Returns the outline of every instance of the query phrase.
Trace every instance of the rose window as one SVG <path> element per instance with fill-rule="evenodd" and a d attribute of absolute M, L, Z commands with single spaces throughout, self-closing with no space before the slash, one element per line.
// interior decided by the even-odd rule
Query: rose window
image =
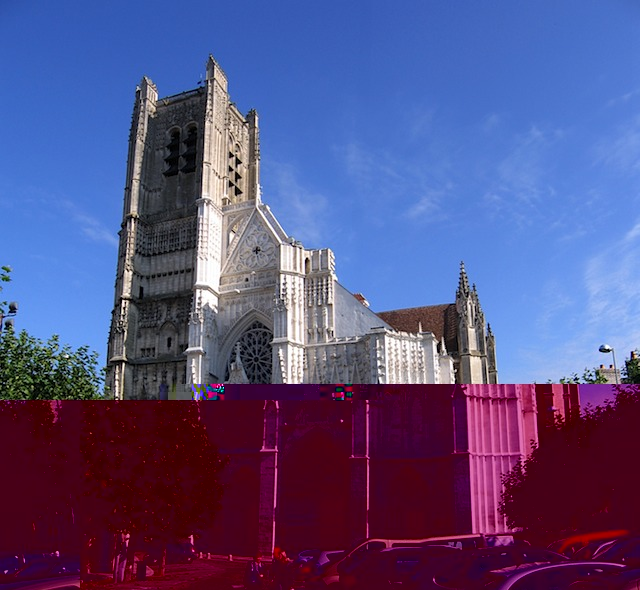
<path fill-rule="evenodd" d="M 262 324 L 258 322 L 254 322 L 233 347 L 227 365 L 225 381 L 229 379 L 231 364 L 236 361 L 236 351 L 239 347 L 240 360 L 250 384 L 267 384 L 271 383 L 272 371 L 272 350 L 271 343 L 273 339 L 273 333 Z"/>

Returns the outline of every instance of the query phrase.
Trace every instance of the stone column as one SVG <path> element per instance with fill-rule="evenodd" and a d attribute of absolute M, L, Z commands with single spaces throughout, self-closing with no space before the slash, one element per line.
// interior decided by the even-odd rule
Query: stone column
<path fill-rule="evenodd" d="M 264 555 L 272 555 L 275 543 L 275 524 L 278 478 L 278 422 L 279 406 L 277 401 L 271 400 L 266 400 L 264 406 L 264 423 L 263 446 L 260 452 L 260 482 L 259 503 L 258 550 Z"/>
<path fill-rule="evenodd" d="M 370 411 L 369 400 L 353 400 L 352 405 L 352 453 L 350 458 L 349 534 L 351 544 L 361 539 L 369 536 L 369 475 Z"/>

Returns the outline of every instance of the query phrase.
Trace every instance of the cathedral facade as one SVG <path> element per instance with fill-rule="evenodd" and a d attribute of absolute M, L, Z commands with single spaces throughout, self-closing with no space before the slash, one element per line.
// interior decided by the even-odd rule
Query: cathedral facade
<path fill-rule="evenodd" d="M 254 110 L 243 116 L 229 98 L 226 75 L 211 56 L 202 87 L 160 100 L 155 85 L 145 77 L 137 88 L 130 137 L 123 217 L 120 238 L 114 304 L 109 340 L 107 384 L 117 399 L 191 399 L 191 384 L 216 382 L 258 384 L 344 383 L 409 384 L 497 383 L 495 340 L 485 321 L 475 286 L 470 287 L 463 265 L 454 303 L 374 313 L 362 295 L 349 293 L 336 279 L 334 253 L 329 249 L 309 250 L 287 234 L 262 199 L 259 182 L 260 160 L 258 117 Z"/>

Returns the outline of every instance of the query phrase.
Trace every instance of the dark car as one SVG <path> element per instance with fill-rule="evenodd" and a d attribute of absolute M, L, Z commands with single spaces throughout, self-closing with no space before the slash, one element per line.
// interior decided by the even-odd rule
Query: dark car
<path fill-rule="evenodd" d="M 3 590 L 67 590 L 76 590 L 81 587 L 79 575 L 71 575 L 69 576 L 43 579 L 41 580 L 29 582 L 19 582 L 1 586 Z"/>
<path fill-rule="evenodd" d="M 634 568 L 640 568 L 640 537 L 629 538 L 618 540 L 605 550 L 597 554 L 597 559 L 600 561 L 618 563 Z"/>
<path fill-rule="evenodd" d="M 440 563 L 432 567 L 417 571 L 415 588 L 422 590 L 446 589 L 451 590 L 477 590 L 481 588 L 487 583 L 490 572 L 514 566 L 521 566 L 534 563 L 555 563 L 569 561 L 567 557 L 552 551 L 524 546 L 511 546 L 480 549 L 463 552 L 447 563 Z"/>
<path fill-rule="evenodd" d="M 21 555 L 16 553 L 17 554 L 0 554 L 0 579 L 8 575 L 11 575 L 21 568 L 25 564 Z"/>
<path fill-rule="evenodd" d="M 500 571 L 495 571 L 490 574 L 493 580 L 485 586 L 485 590 L 572 590 L 585 584 L 589 584 L 605 575 L 623 570 L 624 566 L 619 564 L 590 561 L 577 562 L 573 561 L 566 561 L 559 563 L 530 565 L 518 569 L 510 568 Z"/>
<path fill-rule="evenodd" d="M 416 570 L 429 564 L 447 558 L 453 554 L 457 555 L 462 553 L 461 549 L 452 547 L 435 545 L 422 547 L 405 547 L 389 548 L 376 552 L 367 553 L 362 558 L 342 567 L 340 573 L 340 584 L 344 589 L 363 590 L 388 589 L 392 587 L 404 587 L 409 584 Z"/>
<path fill-rule="evenodd" d="M 346 550 L 334 550 L 330 551 L 313 551 L 313 555 L 308 555 L 300 557 L 293 564 L 296 570 L 295 579 L 296 582 L 305 581 L 315 577 L 319 576 L 326 566 L 340 559 L 346 554 Z"/>
<path fill-rule="evenodd" d="M 75 575 L 79 575 L 80 571 L 80 559 L 72 557 L 65 557 L 61 558 L 51 558 L 35 560 L 31 561 L 13 573 L 2 578 L 2 583 L 12 583 L 26 581 Z"/>

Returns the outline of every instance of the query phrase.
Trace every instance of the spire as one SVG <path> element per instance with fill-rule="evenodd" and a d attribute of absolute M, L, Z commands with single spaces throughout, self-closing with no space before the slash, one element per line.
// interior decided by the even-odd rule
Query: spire
<path fill-rule="evenodd" d="M 469 296 L 470 290 L 468 279 L 463 261 L 461 261 L 460 266 L 460 272 L 458 290 L 457 292 L 458 296 Z"/>

